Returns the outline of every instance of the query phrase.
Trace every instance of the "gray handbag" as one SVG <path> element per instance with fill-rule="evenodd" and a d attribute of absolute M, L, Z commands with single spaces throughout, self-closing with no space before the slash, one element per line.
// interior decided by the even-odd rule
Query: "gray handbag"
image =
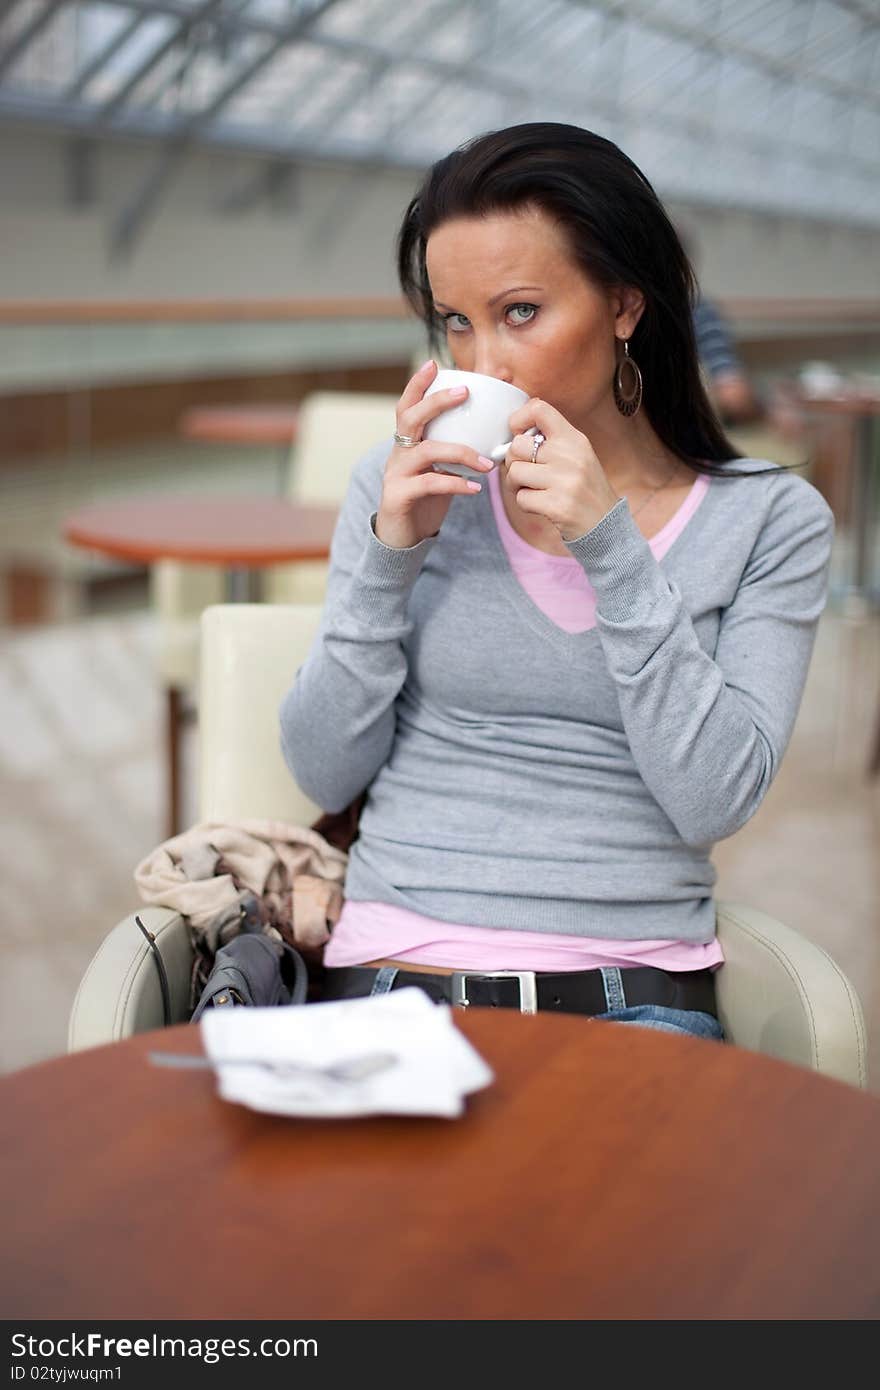
<path fill-rule="evenodd" d="M 285 943 L 279 943 L 260 933 L 244 932 L 231 940 L 217 951 L 213 967 L 190 1020 L 196 1023 L 207 1008 L 214 1007 L 299 1005 L 305 1002 L 308 984 L 306 963 L 297 951 Z"/>

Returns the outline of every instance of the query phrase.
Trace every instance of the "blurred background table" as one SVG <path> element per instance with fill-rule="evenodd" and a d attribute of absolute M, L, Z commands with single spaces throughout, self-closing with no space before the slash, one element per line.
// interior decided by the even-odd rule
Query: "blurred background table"
<path fill-rule="evenodd" d="M 337 516 L 336 507 L 296 504 L 284 498 L 236 496 L 214 497 L 166 495 L 89 504 L 67 516 L 62 531 L 67 542 L 114 557 L 147 564 L 170 558 L 184 563 L 220 565 L 227 572 L 227 601 L 256 601 L 259 597 L 259 571 L 273 565 L 327 559 Z"/>
<path fill-rule="evenodd" d="M 179 427 L 182 437 L 196 441 L 226 444 L 276 445 L 279 453 L 278 494 L 285 495 L 288 490 L 291 450 L 297 436 L 298 409 L 288 403 L 268 403 L 245 403 L 195 407 L 182 414 Z"/>
<path fill-rule="evenodd" d="M 845 600 L 852 613 L 866 612 L 880 604 L 880 588 L 876 574 L 876 536 L 877 472 L 880 465 L 880 392 L 861 392 L 849 391 L 844 394 L 825 397 L 806 395 L 802 396 L 802 407 L 807 418 L 837 417 L 852 422 L 852 438 L 849 519 L 853 541 L 853 552 Z"/>

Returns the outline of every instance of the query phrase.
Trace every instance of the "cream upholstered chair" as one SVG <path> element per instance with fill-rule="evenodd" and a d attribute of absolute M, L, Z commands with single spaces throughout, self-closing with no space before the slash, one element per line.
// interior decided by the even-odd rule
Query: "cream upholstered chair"
<path fill-rule="evenodd" d="M 321 605 L 290 607 L 238 604 L 209 607 L 202 616 L 199 746 L 198 820 L 225 822 L 249 818 L 269 818 L 306 826 L 321 813 L 299 790 L 283 763 L 279 744 L 278 711 L 283 694 L 306 655 L 318 625 Z M 163 1002 L 153 954 L 131 914 L 104 939 L 80 983 L 69 1020 L 70 1051 L 106 1042 L 163 1025 Z M 186 923 L 175 911 L 159 907 L 141 907 L 137 912 L 165 959 L 171 996 L 170 1020 L 178 1023 L 188 1017 L 189 979 L 192 955 Z"/>
<path fill-rule="evenodd" d="M 199 659 L 199 615 L 210 605 L 224 602 L 224 575 L 216 568 L 161 561 L 151 569 L 151 607 L 158 620 L 157 673 L 165 695 L 168 793 L 167 835 L 179 831 L 180 779 L 180 732 L 192 709 L 187 697 L 197 686 Z M 297 435 L 288 472 L 290 499 L 306 504 L 341 504 L 353 466 L 368 448 L 393 434 L 398 396 L 376 392 L 316 391 L 303 398 L 298 411 Z M 328 567 L 326 562 L 309 562 L 266 571 L 262 596 L 269 602 L 322 602 Z"/>
<path fill-rule="evenodd" d="M 372 446 L 392 437 L 398 396 L 388 393 L 317 391 L 305 398 L 300 407 L 289 494 L 297 502 L 316 505 L 341 505 L 354 467 L 360 457 Z M 326 587 L 328 563 L 319 561 L 273 568 L 265 574 L 263 598 L 272 603 L 322 603 Z"/>
<path fill-rule="evenodd" d="M 321 615 L 319 606 L 222 605 L 204 613 L 202 649 L 200 820 L 230 821 L 249 817 L 278 819 L 301 825 L 311 824 L 320 812 L 297 788 L 283 762 L 279 744 L 278 709 L 281 697 L 309 649 Z M 730 1043 L 771 1055 L 862 1087 L 866 1086 L 866 1037 L 861 1005 L 853 987 L 833 959 L 798 932 L 749 906 L 727 902 L 717 904 L 717 926 L 726 961 L 716 976 L 719 1016 Z M 103 942 L 81 982 L 71 1014 L 69 1040 L 71 1050 L 114 1040 L 163 1024 L 163 1011 L 157 971 L 148 946 L 131 916 L 118 925 Z M 171 1019 L 186 1019 L 191 954 L 185 922 L 173 910 L 151 907 L 139 912 L 165 958 L 171 985 Z"/>

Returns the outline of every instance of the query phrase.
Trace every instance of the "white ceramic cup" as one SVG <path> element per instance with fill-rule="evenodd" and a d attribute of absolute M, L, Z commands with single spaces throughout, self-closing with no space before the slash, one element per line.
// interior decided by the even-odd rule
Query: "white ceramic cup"
<path fill-rule="evenodd" d="M 424 438 L 434 441 L 466 445 L 497 463 L 504 458 L 512 437 L 509 425 L 510 416 L 529 401 L 527 393 L 511 384 L 483 374 L 443 368 L 438 371 L 425 396 L 462 385 L 468 387 L 468 396 L 459 404 L 451 407 L 429 422 L 424 430 Z M 455 474 L 468 478 L 480 478 L 483 474 L 462 464 L 441 462 L 433 465 L 435 471 Z"/>

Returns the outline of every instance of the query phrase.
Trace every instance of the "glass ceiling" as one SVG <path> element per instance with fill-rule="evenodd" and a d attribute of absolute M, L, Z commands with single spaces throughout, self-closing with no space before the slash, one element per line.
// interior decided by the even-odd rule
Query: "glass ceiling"
<path fill-rule="evenodd" d="M 165 178 L 196 143 L 263 154 L 283 165 L 318 160 L 417 170 L 477 132 L 525 120 L 561 120 L 587 126 L 618 142 L 666 196 L 694 203 L 799 215 L 869 228 L 880 226 L 880 0 L 409 0 L 107 0 L 103 3 L 40 0 L 0 0 L 0 122 L 56 128 L 93 140 L 136 137 L 157 143 L 157 164 L 133 214 L 160 195 Z"/>

